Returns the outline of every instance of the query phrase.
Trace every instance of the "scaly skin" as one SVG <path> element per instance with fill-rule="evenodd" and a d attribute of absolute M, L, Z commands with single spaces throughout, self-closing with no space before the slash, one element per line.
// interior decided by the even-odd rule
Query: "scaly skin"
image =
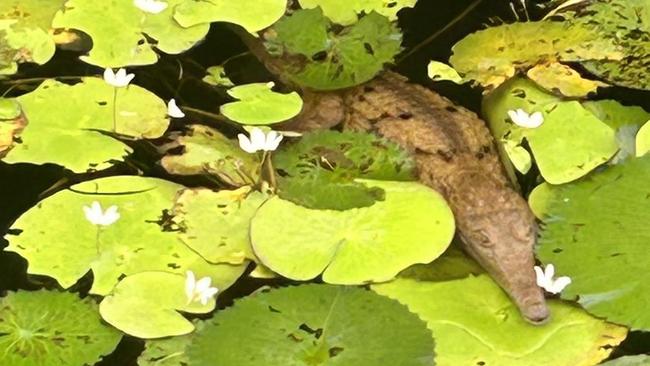
<path fill-rule="evenodd" d="M 474 114 L 426 88 L 406 82 L 405 78 L 387 71 L 366 84 L 340 92 L 304 95 L 308 105 L 304 113 L 285 127 L 297 130 L 310 130 L 316 128 L 329 128 L 340 123 L 347 129 L 372 131 L 397 143 L 412 153 L 416 161 L 419 180 L 443 194 L 454 213 L 459 234 L 464 244 L 465 251 L 478 261 L 511 297 L 527 320 L 533 323 L 542 323 L 550 315 L 542 292 L 535 282 L 533 249 L 536 238 L 536 223 L 527 203 L 512 187 L 500 162 L 493 138 L 483 121 Z"/>

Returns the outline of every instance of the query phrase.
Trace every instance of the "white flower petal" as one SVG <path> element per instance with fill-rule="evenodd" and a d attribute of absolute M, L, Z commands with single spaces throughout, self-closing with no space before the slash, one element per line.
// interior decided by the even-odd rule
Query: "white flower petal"
<path fill-rule="evenodd" d="M 265 146 L 266 140 L 266 136 L 262 129 L 256 127 L 251 130 L 250 135 L 250 140 L 252 144 L 252 146 L 256 148 L 256 150 L 263 150 Z"/>
<path fill-rule="evenodd" d="M 536 274 L 536 282 L 538 286 L 543 288 L 546 287 L 547 283 L 544 271 L 543 270 L 540 266 L 534 266 L 534 270 Z"/>
<path fill-rule="evenodd" d="M 562 277 L 557 278 L 547 290 L 549 292 L 555 294 L 559 293 L 567 286 L 571 283 L 571 279 L 570 278 L 566 276 L 562 276 Z"/>
<path fill-rule="evenodd" d="M 544 120 L 543 114 L 540 112 L 535 112 L 530 116 L 528 126 L 530 128 L 536 128 L 542 125 L 542 124 Z"/>
<path fill-rule="evenodd" d="M 194 298 L 194 292 L 196 284 L 195 276 L 193 272 L 191 271 L 187 271 L 186 274 L 185 291 L 188 301 L 191 302 Z"/>
<path fill-rule="evenodd" d="M 103 77 L 104 81 L 109 84 L 114 86 L 115 82 L 115 75 L 112 69 L 111 68 L 107 68 L 104 70 Z"/>
<path fill-rule="evenodd" d="M 286 137 L 299 137 L 303 136 L 303 134 L 299 132 L 293 131 L 277 131 L 281 134 Z"/>
<path fill-rule="evenodd" d="M 185 115 L 183 111 L 177 106 L 175 99 L 171 98 L 167 105 L 167 113 L 170 117 L 177 118 L 181 118 L 185 117 Z"/>
<path fill-rule="evenodd" d="M 211 287 L 211 278 L 209 277 L 204 277 L 197 281 L 195 289 L 195 292 L 200 293 L 202 293 Z"/>
<path fill-rule="evenodd" d="M 554 265 L 552 264 L 548 264 L 545 268 L 545 274 L 546 280 L 550 283 L 552 283 L 555 272 Z"/>
<path fill-rule="evenodd" d="M 218 289 L 213 287 L 211 287 L 200 293 L 200 301 L 202 305 L 206 305 L 209 301 L 218 291 Z"/>
<path fill-rule="evenodd" d="M 158 14 L 167 8 L 168 4 L 165 2 L 154 0 L 135 0 L 134 5 L 143 11 L 154 14 Z"/>
<path fill-rule="evenodd" d="M 119 69 L 116 74 L 110 68 L 106 68 L 104 72 L 104 80 L 110 85 L 118 88 L 125 87 L 131 82 L 135 75 L 131 73 L 132 74 L 128 74 L 124 68 Z"/>
<path fill-rule="evenodd" d="M 513 110 L 509 110 L 507 113 L 511 120 L 514 122 L 514 121 L 519 119 L 519 115 L 518 115 L 517 111 Z"/>
<path fill-rule="evenodd" d="M 249 138 L 243 134 L 242 135 L 241 133 L 237 135 L 239 141 L 239 145 L 241 149 L 248 153 L 255 153 L 257 150 L 253 145 Z"/>
<path fill-rule="evenodd" d="M 270 131 L 266 136 L 266 141 L 264 150 L 268 151 L 272 151 L 276 150 L 283 138 L 283 134 L 279 134 L 275 131 Z"/>

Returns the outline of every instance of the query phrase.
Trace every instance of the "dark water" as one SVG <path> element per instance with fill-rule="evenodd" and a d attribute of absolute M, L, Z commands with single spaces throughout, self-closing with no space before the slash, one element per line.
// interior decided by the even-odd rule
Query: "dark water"
<path fill-rule="evenodd" d="M 269 80 L 270 76 L 251 55 L 241 55 L 247 50 L 227 25 L 213 25 L 205 41 L 187 53 L 179 56 L 163 56 L 157 65 L 132 69 L 136 74 L 135 82 L 167 99 L 174 97 L 181 103 L 208 111 L 218 112 L 218 106 L 227 100 L 225 95 L 201 82 L 206 67 L 232 60 L 226 64 L 227 73 L 236 84 Z M 433 83 L 426 77 L 426 66 L 430 60 L 448 61 L 453 44 L 472 32 L 501 21 L 510 22 L 516 19 L 505 0 L 484 0 L 452 27 L 398 63 L 394 68 L 414 81 L 424 84 L 475 111 L 480 111 L 481 90 L 449 83 Z M 15 219 L 37 202 L 43 193 L 63 178 L 80 179 L 59 167 L 51 165 L 37 166 L 27 164 L 9 165 L 0 162 L 0 232 L 5 233 Z M 443 7 L 439 0 L 420 0 L 416 9 L 403 11 L 400 20 L 404 35 L 404 47 L 407 52 L 446 25 L 465 10 L 473 1 L 447 1 Z M 57 286 L 48 280 L 26 277 L 26 261 L 12 253 L 0 252 L 0 293 L 18 290 L 33 290 L 43 286 Z M 17 78 L 47 77 L 52 76 L 101 74 L 100 69 L 78 61 L 75 52 L 58 51 L 56 57 L 44 67 L 22 66 Z M 208 185 L 207 181 L 194 177 L 186 178 L 170 177 L 155 164 L 158 157 L 148 144 L 134 145 L 136 151 L 129 164 L 122 164 L 108 172 L 97 174 L 134 174 L 136 167 L 144 171 L 146 175 L 166 178 L 189 186 Z M 104 366 L 136 366 L 135 360 L 144 347 L 143 341 L 125 336 L 114 353 L 98 364 Z M 632 332 L 625 342 L 615 351 L 616 355 L 641 353 L 650 349 L 650 333 Z M 612 88 L 598 98 L 614 98 L 626 104 L 643 105 L 650 111 L 650 101 L 645 94 L 622 88 Z M 266 282 L 257 280 L 242 280 L 221 295 L 219 307 L 231 305 L 233 299 L 247 295 Z M 88 278 L 74 288 L 83 294 L 87 290 Z M 29 87 L 12 89 L 10 96 L 29 91 Z M 179 65 L 182 65 L 184 78 L 178 81 Z M 7 85 L 0 83 L 0 94 L 6 90 Z M 0 241 L 0 249 L 7 244 Z M 535 8 L 529 10 L 535 17 Z"/>

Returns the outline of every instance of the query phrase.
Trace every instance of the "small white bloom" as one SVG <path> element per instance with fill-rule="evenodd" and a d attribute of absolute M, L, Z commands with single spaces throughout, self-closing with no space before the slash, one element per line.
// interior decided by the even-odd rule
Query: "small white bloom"
<path fill-rule="evenodd" d="M 211 277 L 204 277 L 197 281 L 193 272 L 191 271 L 187 271 L 187 274 L 185 286 L 185 291 L 189 303 L 199 300 L 202 305 L 206 305 L 210 299 L 218 292 L 218 289 L 214 287 L 211 287 Z"/>
<path fill-rule="evenodd" d="M 239 146 L 245 151 L 249 153 L 254 153 L 261 150 L 264 151 L 275 151 L 284 137 L 276 131 L 269 131 L 266 135 L 260 128 L 254 127 L 250 133 L 250 138 L 242 134 L 238 134 Z"/>
<path fill-rule="evenodd" d="M 167 113 L 170 117 L 177 118 L 181 118 L 185 117 L 185 115 L 182 111 L 177 105 L 175 99 L 171 98 L 167 105 Z"/>
<path fill-rule="evenodd" d="M 554 294 L 560 293 L 563 289 L 571 283 L 571 279 L 567 276 L 563 276 L 553 280 L 554 274 L 554 264 L 548 264 L 544 270 L 538 266 L 533 266 L 536 273 L 536 277 L 537 285 L 544 289 L 548 292 Z"/>
<path fill-rule="evenodd" d="M 115 204 L 111 206 L 104 212 L 99 202 L 94 200 L 89 208 L 89 206 L 83 206 L 84 211 L 86 219 L 94 225 L 108 226 L 114 223 L 120 218 L 120 214 L 117 212 L 118 208 Z"/>
<path fill-rule="evenodd" d="M 168 3 L 163 1 L 151 0 L 134 0 L 134 5 L 143 11 L 148 13 L 157 14 L 163 11 L 168 7 Z"/>
<path fill-rule="evenodd" d="M 528 128 L 536 128 L 542 125 L 544 120 L 543 116 L 541 112 L 536 112 L 530 115 L 522 109 L 518 109 L 516 110 L 510 110 L 507 112 L 511 120 L 517 125 L 521 127 Z"/>
<path fill-rule="evenodd" d="M 129 74 L 126 73 L 126 69 L 120 68 L 115 74 L 111 68 L 106 68 L 103 75 L 104 80 L 110 85 L 118 88 L 122 87 L 126 87 L 131 81 L 135 75 L 131 73 Z"/>

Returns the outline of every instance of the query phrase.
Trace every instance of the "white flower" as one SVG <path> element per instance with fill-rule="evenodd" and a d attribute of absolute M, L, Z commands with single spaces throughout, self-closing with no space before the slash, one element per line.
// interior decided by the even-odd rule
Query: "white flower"
<path fill-rule="evenodd" d="M 175 99 L 171 98 L 167 105 L 167 113 L 170 117 L 177 118 L 181 118 L 185 117 L 185 115 L 182 111 L 177 105 Z"/>
<path fill-rule="evenodd" d="M 134 0 L 134 5 L 143 11 L 148 13 L 157 14 L 163 11 L 168 7 L 168 3 L 162 1 L 152 0 Z"/>
<path fill-rule="evenodd" d="M 105 82 L 112 86 L 119 88 L 122 87 L 126 87 L 131 81 L 135 75 L 131 73 L 127 74 L 125 68 L 120 68 L 115 74 L 111 68 L 106 68 L 103 75 Z"/>
<path fill-rule="evenodd" d="M 186 295 L 189 303 L 199 300 L 202 305 L 206 305 L 211 297 L 213 297 L 218 291 L 218 289 L 214 287 L 211 287 L 211 277 L 204 277 L 200 280 L 196 281 L 194 273 L 191 271 L 187 271 L 187 274 L 185 288 Z"/>
<path fill-rule="evenodd" d="M 250 138 L 242 134 L 238 134 L 239 144 L 243 150 L 249 153 L 254 153 L 261 150 L 266 151 L 272 151 L 276 150 L 284 136 L 275 131 L 269 131 L 266 135 L 260 128 L 254 127 L 250 133 Z"/>
<path fill-rule="evenodd" d="M 540 127 L 544 120 L 543 116 L 541 112 L 536 112 L 530 115 L 522 109 L 518 109 L 516 110 L 510 110 L 507 112 L 511 120 L 517 125 L 521 127 L 528 128 L 535 128 Z"/>
<path fill-rule="evenodd" d="M 94 225 L 108 226 L 112 224 L 120 218 L 120 214 L 117 212 L 118 208 L 115 204 L 111 206 L 103 213 L 102 208 L 98 201 L 93 201 L 90 207 L 88 206 L 82 206 L 87 220 L 91 222 Z"/>
<path fill-rule="evenodd" d="M 536 273 L 536 277 L 537 285 L 544 289 L 548 292 L 554 294 L 560 293 L 565 287 L 571 283 L 571 279 L 567 276 L 563 276 L 553 280 L 554 272 L 554 264 L 548 264 L 544 270 L 538 266 L 533 266 Z"/>

